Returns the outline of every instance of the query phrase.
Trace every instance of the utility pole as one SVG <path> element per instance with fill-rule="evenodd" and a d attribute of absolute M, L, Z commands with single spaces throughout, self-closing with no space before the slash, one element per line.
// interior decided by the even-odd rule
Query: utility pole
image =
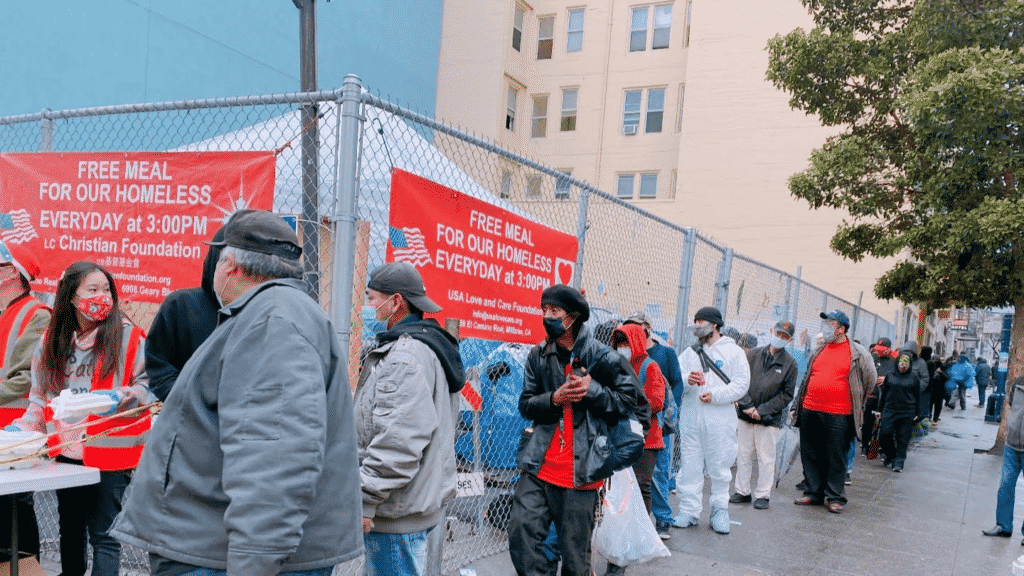
<path fill-rule="evenodd" d="M 312 101 L 302 105 L 300 114 L 301 148 L 302 217 L 300 221 L 300 229 L 302 234 L 305 275 L 307 290 L 316 302 L 320 302 L 320 289 L 319 202 L 318 153 L 319 143 L 317 118 L 318 114 L 317 103 Z M 300 91 L 305 92 L 318 91 L 316 63 L 316 29 L 315 0 L 291 0 L 300 11 Z"/>

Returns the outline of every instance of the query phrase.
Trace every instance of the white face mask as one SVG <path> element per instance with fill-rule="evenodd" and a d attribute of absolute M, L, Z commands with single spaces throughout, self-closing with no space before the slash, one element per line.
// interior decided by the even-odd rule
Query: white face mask
<path fill-rule="evenodd" d="M 832 342 L 836 339 L 835 330 L 837 329 L 827 322 L 823 322 L 822 325 L 821 330 L 824 342 L 827 344 Z"/>
<path fill-rule="evenodd" d="M 715 326 L 710 323 L 705 323 L 701 324 L 695 324 L 691 326 L 691 330 L 693 334 L 698 340 L 702 341 L 712 334 Z"/>
<path fill-rule="evenodd" d="M 617 352 L 623 357 L 628 360 L 630 360 L 632 356 L 631 348 L 627 346 L 623 346 L 616 349 Z"/>
<path fill-rule="evenodd" d="M 790 341 L 776 335 L 773 335 L 770 342 L 770 347 L 777 349 L 784 349 L 788 344 Z"/>

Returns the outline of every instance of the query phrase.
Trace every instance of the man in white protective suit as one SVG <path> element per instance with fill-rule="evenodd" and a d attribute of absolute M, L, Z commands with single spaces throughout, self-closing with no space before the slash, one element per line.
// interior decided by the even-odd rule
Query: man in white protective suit
<path fill-rule="evenodd" d="M 734 403 L 747 394 L 750 378 L 749 363 L 744 352 L 732 338 L 720 334 L 724 322 L 720 311 L 713 307 L 703 307 L 695 313 L 692 331 L 698 342 L 693 346 L 686 348 L 679 356 L 680 369 L 686 381 L 679 409 L 679 433 L 681 454 L 681 466 L 677 478 L 678 513 L 673 524 L 677 528 L 697 526 L 701 513 L 705 469 L 711 480 L 710 507 L 710 526 L 716 533 L 727 534 L 731 531 L 728 510 L 731 469 L 737 454 L 737 419 Z"/>

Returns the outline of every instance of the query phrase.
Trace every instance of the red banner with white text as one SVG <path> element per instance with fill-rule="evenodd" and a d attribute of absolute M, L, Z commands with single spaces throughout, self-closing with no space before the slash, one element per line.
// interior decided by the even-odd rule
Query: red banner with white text
<path fill-rule="evenodd" d="M 159 303 L 173 290 L 200 285 L 207 242 L 230 214 L 241 208 L 272 210 L 275 174 L 275 157 L 272 152 L 114 152 L 78 153 L 28 153 L 0 154 L 0 242 L 26 245 L 42 261 L 42 273 L 33 284 L 33 290 L 52 293 L 63 270 L 75 261 L 90 260 L 103 266 L 113 273 L 122 300 Z"/>
<path fill-rule="evenodd" d="M 434 316 L 440 319 L 457 318 L 460 322 L 459 336 L 535 344 L 544 338 L 540 312 L 541 291 L 554 284 L 572 284 L 577 248 L 576 238 L 503 208 L 395 168 L 392 173 L 390 205 L 390 230 L 386 256 L 388 261 L 408 261 L 421 273 L 429 297 L 444 309 Z"/>

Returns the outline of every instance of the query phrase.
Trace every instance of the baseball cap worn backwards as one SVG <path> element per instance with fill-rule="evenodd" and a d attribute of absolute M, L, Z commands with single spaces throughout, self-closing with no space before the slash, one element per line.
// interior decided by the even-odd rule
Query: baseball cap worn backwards
<path fill-rule="evenodd" d="M 256 210 L 234 215 L 223 228 L 224 232 L 223 240 L 207 242 L 208 245 L 221 247 L 228 246 L 254 252 L 271 255 L 290 260 L 298 260 L 302 253 L 296 234 L 282 218 L 270 212 Z"/>
<path fill-rule="evenodd" d="M 850 323 L 849 319 L 845 313 L 837 309 L 827 312 L 820 312 L 820 319 L 828 319 L 836 321 L 844 325 L 848 330 L 850 327 Z"/>
<path fill-rule="evenodd" d="M 443 309 L 427 297 L 422 279 L 420 275 L 413 265 L 407 262 L 391 262 L 376 268 L 371 274 L 367 284 L 367 288 L 386 294 L 400 294 L 420 310 L 429 313 L 436 313 Z"/>

